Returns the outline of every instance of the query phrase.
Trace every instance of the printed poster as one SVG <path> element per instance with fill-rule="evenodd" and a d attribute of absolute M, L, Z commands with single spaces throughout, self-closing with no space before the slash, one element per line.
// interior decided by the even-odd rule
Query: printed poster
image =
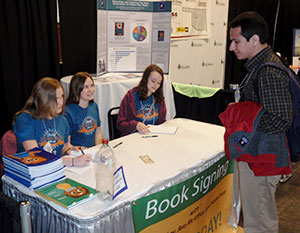
<path fill-rule="evenodd" d="M 114 0 L 98 0 L 98 21 L 97 60 L 97 76 L 109 72 L 143 72 L 146 67 L 151 64 L 156 64 L 161 67 L 164 73 L 168 73 L 169 69 L 170 38 L 171 34 L 171 1 L 158 2 L 136 1 Z"/>
<path fill-rule="evenodd" d="M 182 39 L 192 37 L 196 37 L 202 39 L 207 39 L 211 36 L 210 23 L 210 0 L 197 0 L 193 1 L 185 0 L 172 0 L 172 32 L 171 39 Z"/>

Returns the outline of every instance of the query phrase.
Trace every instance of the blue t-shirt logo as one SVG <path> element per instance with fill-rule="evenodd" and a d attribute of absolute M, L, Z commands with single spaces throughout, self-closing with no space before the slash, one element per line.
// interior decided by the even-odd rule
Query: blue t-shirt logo
<path fill-rule="evenodd" d="M 43 135 L 40 139 L 39 145 L 42 147 L 44 147 L 47 143 L 48 142 L 50 143 L 52 148 L 54 149 L 58 147 L 59 146 L 64 145 L 64 140 L 63 138 L 56 129 L 49 129 L 45 130 Z"/>
<path fill-rule="evenodd" d="M 151 124 L 155 125 L 157 123 L 158 119 L 158 105 L 156 102 L 154 105 L 150 113 L 150 110 L 151 106 L 154 100 L 154 96 L 152 94 L 148 99 L 141 101 L 138 97 L 138 96 L 136 92 L 134 92 L 134 95 L 136 107 L 136 120 L 142 122 L 143 122 L 145 118 L 147 118 L 145 122 L 144 122 L 147 126 L 147 124 Z"/>
<path fill-rule="evenodd" d="M 81 125 L 80 124 L 79 128 L 78 132 L 80 133 L 83 133 L 87 135 L 91 135 L 97 128 L 97 121 L 93 118 L 89 116 L 87 116 L 83 121 Z"/>

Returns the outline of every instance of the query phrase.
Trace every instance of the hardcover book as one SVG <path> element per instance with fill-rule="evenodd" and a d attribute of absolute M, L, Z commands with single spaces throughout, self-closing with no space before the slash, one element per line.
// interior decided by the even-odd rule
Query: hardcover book
<path fill-rule="evenodd" d="M 68 209 L 70 209 L 80 205 L 88 201 L 97 196 L 97 192 L 95 189 L 83 184 L 69 178 L 67 178 L 62 180 L 43 187 L 41 188 L 36 189 L 35 192 L 40 195 L 47 199 L 52 201 Z"/>

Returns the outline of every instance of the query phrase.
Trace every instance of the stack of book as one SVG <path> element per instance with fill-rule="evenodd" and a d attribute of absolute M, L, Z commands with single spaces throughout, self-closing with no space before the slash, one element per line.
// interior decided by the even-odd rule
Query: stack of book
<path fill-rule="evenodd" d="M 64 171 L 64 166 L 61 157 L 57 156 L 53 154 L 37 148 L 36 148 L 26 151 L 12 155 L 3 155 L 4 170 L 4 174 L 23 184 L 31 189 L 35 189 L 57 181 L 61 179 L 65 178 Z"/>

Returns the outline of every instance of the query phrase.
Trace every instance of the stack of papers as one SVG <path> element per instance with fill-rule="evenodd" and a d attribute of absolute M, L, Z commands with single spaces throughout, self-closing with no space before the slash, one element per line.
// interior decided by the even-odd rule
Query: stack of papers
<path fill-rule="evenodd" d="M 65 177 L 64 172 L 64 166 L 60 157 L 37 148 L 12 155 L 3 155 L 4 170 L 4 174 L 10 177 L 31 189 L 35 189 L 43 186 L 47 184 L 52 183 L 61 179 Z"/>

